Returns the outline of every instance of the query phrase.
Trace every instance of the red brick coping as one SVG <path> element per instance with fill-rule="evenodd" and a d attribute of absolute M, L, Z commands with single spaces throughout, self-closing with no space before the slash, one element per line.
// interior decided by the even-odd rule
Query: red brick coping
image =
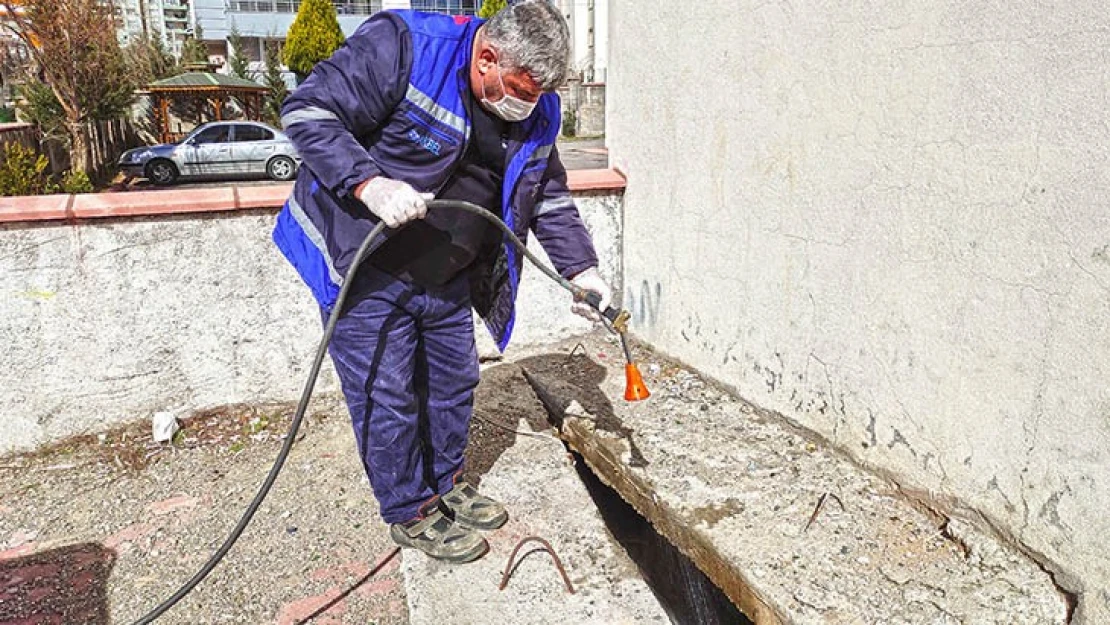
<path fill-rule="evenodd" d="M 94 194 L 0 197 L 0 223 L 30 222 L 166 215 L 258 209 L 278 209 L 290 193 L 292 185 L 288 183 L 259 186 L 233 186 L 222 187 L 98 193 Z M 614 169 L 568 171 L 568 181 L 572 192 L 597 191 L 623 192 L 626 182 L 624 177 Z"/>

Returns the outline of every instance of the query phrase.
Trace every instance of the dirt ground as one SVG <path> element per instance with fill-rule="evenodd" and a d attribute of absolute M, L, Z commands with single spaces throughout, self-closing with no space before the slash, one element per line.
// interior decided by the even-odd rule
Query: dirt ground
<path fill-rule="evenodd" d="M 290 423 L 293 403 L 227 407 L 190 416 L 171 443 L 154 443 L 147 419 L 100 434 L 76 437 L 30 453 L 0 457 L 0 623 L 131 623 L 174 591 L 198 569 L 234 526 L 273 462 Z M 312 623 L 407 623 L 408 615 L 394 547 L 379 516 L 355 449 L 345 408 L 338 396 L 315 399 L 284 471 L 247 531 L 224 561 L 195 591 L 158 622 L 163 623 L 298 623 L 314 616 Z M 477 484 L 517 440 L 520 418 L 536 431 L 550 428 L 546 411 L 523 372 L 549 380 L 573 378 L 585 386 L 604 370 L 580 353 L 569 355 L 564 351 L 485 366 L 477 393 L 467 453 L 467 478 Z M 601 392 L 589 402 L 596 415 L 612 415 Z"/>

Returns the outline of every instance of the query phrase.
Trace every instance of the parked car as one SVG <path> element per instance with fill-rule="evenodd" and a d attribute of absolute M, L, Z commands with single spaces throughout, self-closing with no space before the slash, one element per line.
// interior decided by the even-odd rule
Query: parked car
<path fill-rule="evenodd" d="M 281 132 L 265 124 L 247 121 L 209 122 L 198 127 L 179 143 L 163 144 L 132 149 L 122 153 L 118 166 L 128 176 L 145 178 L 158 185 L 170 185 L 182 177 L 213 178 L 239 178 L 264 175 L 275 180 L 291 180 L 295 175 L 301 160 L 289 138 Z"/>

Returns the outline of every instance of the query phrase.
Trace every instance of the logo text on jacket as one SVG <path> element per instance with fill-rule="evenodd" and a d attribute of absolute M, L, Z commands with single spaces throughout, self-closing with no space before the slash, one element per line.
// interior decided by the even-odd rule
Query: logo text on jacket
<path fill-rule="evenodd" d="M 408 137 L 410 140 L 429 152 L 435 155 L 440 155 L 441 149 L 441 144 L 430 137 L 422 135 L 415 129 L 410 129 L 408 133 Z"/>

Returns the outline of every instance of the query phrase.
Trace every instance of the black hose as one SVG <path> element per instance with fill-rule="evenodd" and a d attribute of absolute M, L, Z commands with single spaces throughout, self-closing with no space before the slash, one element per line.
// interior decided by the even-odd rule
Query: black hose
<path fill-rule="evenodd" d="M 149 624 L 161 616 L 187 595 L 212 571 L 227 554 L 246 528 L 271 489 L 286 461 L 295 441 L 295 436 L 302 422 L 329 345 L 355 275 L 373 243 L 385 229 L 384 223 L 378 223 L 361 244 L 348 271 L 348 279 L 344 281 L 326 325 L 291 424 L 281 449 L 269 473 L 236 526 L 217 550 L 197 573 L 168 598 L 134 624 L 139 625 Z M 468 202 L 452 200 L 433 200 L 428 202 L 429 211 L 448 207 L 483 217 L 498 227 L 509 241 L 532 263 L 547 276 L 569 291 L 578 299 L 586 299 L 586 291 L 568 281 L 536 257 L 498 216 L 483 208 Z"/>

